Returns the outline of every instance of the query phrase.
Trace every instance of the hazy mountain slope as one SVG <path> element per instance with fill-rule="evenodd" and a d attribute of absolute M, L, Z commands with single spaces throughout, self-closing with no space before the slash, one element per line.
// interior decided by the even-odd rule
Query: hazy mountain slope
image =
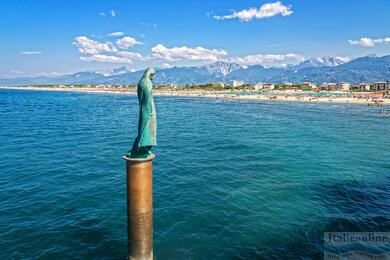
<path fill-rule="evenodd" d="M 311 81 L 316 83 L 345 81 L 353 83 L 384 81 L 390 81 L 390 55 L 381 57 L 371 56 L 361 57 L 346 63 L 339 59 L 327 57 L 317 58 L 307 60 L 297 65 L 291 65 L 284 68 L 266 68 L 260 65 L 249 66 L 245 68 L 234 63 L 229 63 L 221 61 L 198 67 L 175 67 L 156 70 L 155 83 L 160 84 L 174 83 L 180 85 L 206 83 L 216 81 L 228 82 L 231 80 L 242 80 L 248 83 L 263 82 L 271 82 L 275 83 Z M 31 85 L 54 84 L 136 84 L 142 75 L 143 71 L 130 72 L 124 68 L 120 68 L 105 76 L 101 73 L 95 72 L 82 72 L 55 77 L 26 77 L 10 79 L 0 79 L 0 85 Z"/>

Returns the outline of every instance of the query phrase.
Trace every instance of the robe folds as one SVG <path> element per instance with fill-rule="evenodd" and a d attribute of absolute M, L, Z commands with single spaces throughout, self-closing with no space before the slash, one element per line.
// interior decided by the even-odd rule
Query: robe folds
<path fill-rule="evenodd" d="M 135 142 L 135 146 L 138 148 L 143 147 L 153 146 L 157 145 L 156 134 L 157 129 L 156 122 L 156 112 L 153 98 L 152 87 L 151 75 L 152 71 L 147 70 L 142 78 L 139 82 L 137 87 L 137 91 L 139 103 L 139 114 L 138 135 Z"/>

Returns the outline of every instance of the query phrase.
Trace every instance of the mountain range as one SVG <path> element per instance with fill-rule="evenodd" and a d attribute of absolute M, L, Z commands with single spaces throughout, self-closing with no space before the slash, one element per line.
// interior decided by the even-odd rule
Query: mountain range
<path fill-rule="evenodd" d="M 347 62 L 341 59 L 329 57 L 313 58 L 304 61 L 299 64 L 282 67 L 265 67 L 261 65 L 244 66 L 234 63 L 220 61 L 196 67 L 177 67 L 156 69 L 156 74 L 154 82 L 157 84 L 167 84 L 169 83 L 181 85 L 192 84 L 197 84 L 220 81 L 221 82 L 228 82 L 232 80 L 241 80 L 247 83 L 266 82 L 278 83 L 291 82 L 299 82 L 310 81 L 318 84 L 324 82 L 337 82 L 344 81 L 357 84 L 355 83 L 382 81 L 390 81 L 390 55 L 379 57 L 372 55 L 360 57 Z M 142 75 L 144 71 L 130 71 L 125 66 L 114 70 L 110 73 L 104 73 L 96 71 L 88 71 L 54 77 L 38 76 L 40 77 L 26 77 L 7 79 L 0 79 L 0 85 L 33 85 L 78 84 L 136 84 Z"/>

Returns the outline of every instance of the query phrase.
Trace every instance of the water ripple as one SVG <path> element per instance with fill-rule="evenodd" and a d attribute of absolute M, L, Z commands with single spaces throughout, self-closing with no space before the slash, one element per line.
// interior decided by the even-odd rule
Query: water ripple
<path fill-rule="evenodd" d="M 248 259 L 271 258 L 321 258 L 323 254 L 323 231 L 387 231 L 390 224 L 390 165 L 388 161 L 390 157 L 390 119 L 378 116 L 377 108 L 354 105 L 309 104 L 257 101 L 230 101 L 201 98 L 169 97 L 155 97 L 158 114 L 158 145 L 153 151 L 158 155 L 154 162 L 154 194 L 155 254 L 158 259 Z M 0 90 L 0 213 L 0 259 L 39 258 L 73 258 L 124 259 L 126 255 L 125 173 L 122 155 L 129 149 L 136 134 L 137 105 L 135 97 L 124 95 L 68 93 Z"/>

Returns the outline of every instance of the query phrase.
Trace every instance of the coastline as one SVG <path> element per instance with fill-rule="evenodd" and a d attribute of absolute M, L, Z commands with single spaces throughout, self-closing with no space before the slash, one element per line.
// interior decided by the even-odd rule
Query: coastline
<path fill-rule="evenodd" d="M 379 106 L 390 106 L 390 99 L 380 98 L 376 99 L 365 97 L 328 96 L 318 96 L 316 97 L 308 95 L 288 95 L 292 93 L 285 93 L 281 92 L 277 94 L 270 95 L 264 94 L 244 94 L 239 92 L 231 93 L 225 93 L 223 92 L 219 93 L 215 91 L 177 91 L 157 90 L 153 92 L 155 96 L 203 97 L 210 98 L 216 98 L 238 100 L 261 100 L 276 101 L 299 102 L 321 103 L 336 104 L 355 104 Z M 105 88 L 101 89 L 93 88 L 72 88 L 50 87 L 35 87 L 31 86 L 25 87 L 0 86 L 0 89 L 27 90 L 42 91 L 76 92 L 85 93 L 102 93 L 119 94 L 136 95 L 135 90 L 123 89 Z"/>

